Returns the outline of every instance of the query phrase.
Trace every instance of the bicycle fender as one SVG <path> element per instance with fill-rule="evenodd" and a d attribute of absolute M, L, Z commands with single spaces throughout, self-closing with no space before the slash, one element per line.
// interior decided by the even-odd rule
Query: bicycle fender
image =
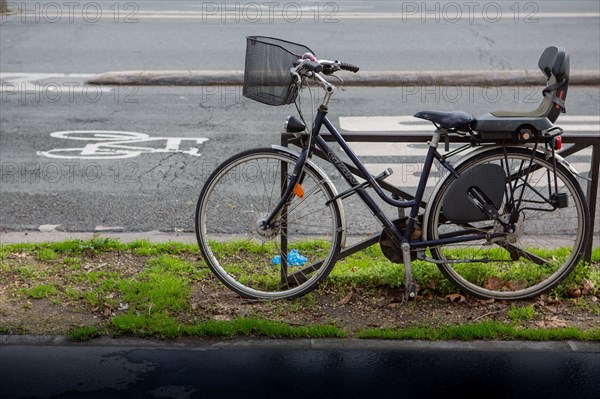
<path fill-rule="evenodd" d="M 307 159 L 306 162 L 308 164 L 317 172 L 322 180 L 331 190 L 334 196 L 338 196 L 338 191 L 325 171 L 310 159 Z M 334 201 L 337 203 L 341 218 L 341 231 L 342 235 L 341 240 L 341 248 L 345 247 L 347 229 L 345 224 L 346 220 L 343 206 L 341 198 Z M 283 146 L 277 145 L 270 145 L 273 149 L 284 152 L 294 157 L 298 158 L 301 154 L 299 152 Z"/>
<path fill-rule="evenodd" d="M 486 152 L 498 149 L 504 147 L 497 145 L 492 145 L 490 146 L 483 146 L 462 157 L 453 165 L 454 169 L 458 168 L 463 164 L 472 158 L 480 155 Z M 562 165 L 575 176 L 587 180 L 591 180 L 579 174 L 579 172 L 567 161 L 560 155 L 555 153 L 555 160 Z M 422 236 L 427 239 L 427 227 L 431 211 L 432 201 L 429 201 L 425 210 L 423 226 L 423 232 Z M 445 181 L 451 177 L 451 172 L 446 172 L 436 185 L 429 199 L 435 198 Z M 522 149 L 522 146 L 511 146 L 505 148 L 508 150 L 513 148 Z M 545 156 L 545 152 L 538 150 L 535 151 L 539 154 Z"/>
<path fill-rule="evenodd" d="M 593 180 L 592 179 L 584 176 L 579 173 L 569 162 L 560 155 L 559 154 L 555 154 L 556 161 L 560 163 L 576 177 L 583 179 L 589 182 Z"/>

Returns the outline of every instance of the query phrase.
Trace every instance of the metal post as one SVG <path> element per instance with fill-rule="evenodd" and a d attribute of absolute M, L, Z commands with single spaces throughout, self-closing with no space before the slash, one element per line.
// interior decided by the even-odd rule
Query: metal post
<path fill-rule="evenodd" d="M 287 205 L 284 205 L 281 215 L 280 232 L 280 240 L 281 248 L 280 252 L 281 260 L 281 280 L 282 284 L 288 284 L 288 272 L 287 255 L 288 251 L 287 230 Z M 282 162 L 280 177 L 280 185 L 281 189 L 280 194 L 282 196 L 287 186 L 287 174 L 288 172 L 287 163 Z M 281 136 L 281 145 L 287 148 L 289 143 L 288 136 L 285 132 Z"/>
<path fill-rule="evenodd" d="M 592 145 L 592 152 L 591 169 L 588 176 L 592 179 L 588 183 L 586 196 L 589 208 L 590 217 L 591 237 L 590 241 L 586 244 L 586 248 L 584 254 L 584 260 L 591 263 L 591 259 L 593 246 L 594 229 L 595 223 L 596 209 L 598 190 L 600 162 L 600 142 L 597 142 Z"/>

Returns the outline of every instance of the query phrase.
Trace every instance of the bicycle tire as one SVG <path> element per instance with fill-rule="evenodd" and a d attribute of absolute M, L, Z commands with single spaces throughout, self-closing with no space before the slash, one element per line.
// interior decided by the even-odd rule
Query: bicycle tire
<path fill-rule="evenodd" d="M 532 160 L 536 165 L 520 178 L 515 174 L 506 173 L 517 178 L 506 180 L 504 197 L 500 210 L 507 214 L 507 195 L 511 183 L 515 194 L 520 189 L 526 190 L 523 197 L 525 204 L 517 222 L 517 234 L 510 239 L 494 242 L 482 241 L 440 246 L 430 248 L 432 257 L 438 261 L 438 267 L 447 278 L 466 293 L 479 298 L 506 300 L 528 299 L 539 295 L 553 288 L 569 275 L 582 257 L 586 243 L 589 239 L 590 221 L 589 211 L 582 191 L 574 176 L 565 166 L 558 162 L 556 172 L 560 192 L 568 195 L 568 206 L 550 211 L 546 204 L 540 204 L 543 195 L 554 182 L 548 183 L 548 172 L 552 173 L 552 160 L 537 152 Z M 500 225 L 493 220 L 457 225 L 447 221 L 443 214 L 443 199 L 457 178 L 449 175 L 433 195 L 427 214 L 426 226 L 428 239 L 437 239 L 451 234 L 462 229 L 484 229 L 490 232 L 490 224 Z M 514 171 L 518 165 L 531 159 L 532 150 L 524 148 L 508 148 L 505 156 L 503 148 L 496 148 L 476 155 L 456 167 L 459 175 L 479 165 L 493 163 L 503 165 L 505 171 Z M 488 256 L 489 262 L 476 262 Z M 459 262 L 468 256 L 469 263 Z M 526 174 L 529 185 L 522 179 Z M 533 204 L 539 208 L 533 210 Z"/>
<path fill-rule="evenodd" d="M 329 273 L 333 267 L 341 246 L 343 223 L 338 201 L 326 202 L 335 196 L 335 190 L 325 175 L 310 163 L 305 164 L 301 185 L 304 192 L 302 196 L 294 194 L 284 213 L 288 218 L 278 217 L 278 226 L 266 231 L 258 229 L 259 222 L 274 209 L 288 183 L 289 176 L 298 158 L 290 152 L 274 148 L 262 148 L 242 152 L 223 162 L 208 178 L 199 197 L 196 210 L 196 235 L 201 252 L 210 269 L 222 283 L 242 297 L 256 299 L 289 299 L 304 295 L 314 289 Z M 282 271 L 294 248 L 298 253 L 295 260 L 291 258 L 284 278 Z M 308 270 L 309 265 L 320 265 L 316 270 Z"/>

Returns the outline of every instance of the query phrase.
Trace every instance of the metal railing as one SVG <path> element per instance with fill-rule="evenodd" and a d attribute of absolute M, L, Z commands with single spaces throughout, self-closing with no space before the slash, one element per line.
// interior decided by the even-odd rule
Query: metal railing
<path fill-rule="evenodd" d="M 591 162 L 587 185 L 586 196 L 590 212 L 592 239 L 587 243 L 584 255 L 584 261 L 591 262 L 592 253 L 597 201 L 600 164 L 600 133 L 564 133 L 562 141 L 566 146 L 558 152 L 561 156 L 566 157 L 579 152 L 589 147 L 592 148 Z M 348 142 L 389 143 L 425 143 L 430 140 L 433 135 L 429 132 L 400 133 L 394 132 L 377 132 L 373 133 L 359 132 L 344 132 L 343 137 Z M 394 195 L 404 199 L 413 199 L 412 195 L 395 186 L 384 181 L 380 181 L 381 187 Z M 296 135 L 284 132 L 281 137 L 281 145 L 285 147 L 294 143 Z M 450 137 L 450 143 L 465 143 L 470 141 L 470 137 L 461 137 L 454 135 Z M 327 132 L 323 132 L 322 137 L 327 141 L 334 141 L 333 137 Z M 349 170 L 358 175 L 358 170 L 352 165 L 346 164 Z M 327 159 L 316 148 L 314 154 L 320 158 Z M 424 209 L 427 203 L 423 200 L 420 205 Z M 369 242 L 373 241 L 376 237 L 372 237 Z"/>

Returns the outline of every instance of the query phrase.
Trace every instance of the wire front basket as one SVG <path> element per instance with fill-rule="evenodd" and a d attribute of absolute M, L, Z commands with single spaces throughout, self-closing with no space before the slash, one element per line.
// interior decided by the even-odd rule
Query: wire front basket
<path fill-rule="evenodd" d="M 248 36 L 247 40 L 243 92 L 244 96 L 268 105 L 276 106 L 289 104 L 295 101 L 298 94 L 297 84 L 293 83 L 290 71 L 296 61 L 306 52 L 314 53 L 306 46 L 270 37 L 256 36 Z"/>

